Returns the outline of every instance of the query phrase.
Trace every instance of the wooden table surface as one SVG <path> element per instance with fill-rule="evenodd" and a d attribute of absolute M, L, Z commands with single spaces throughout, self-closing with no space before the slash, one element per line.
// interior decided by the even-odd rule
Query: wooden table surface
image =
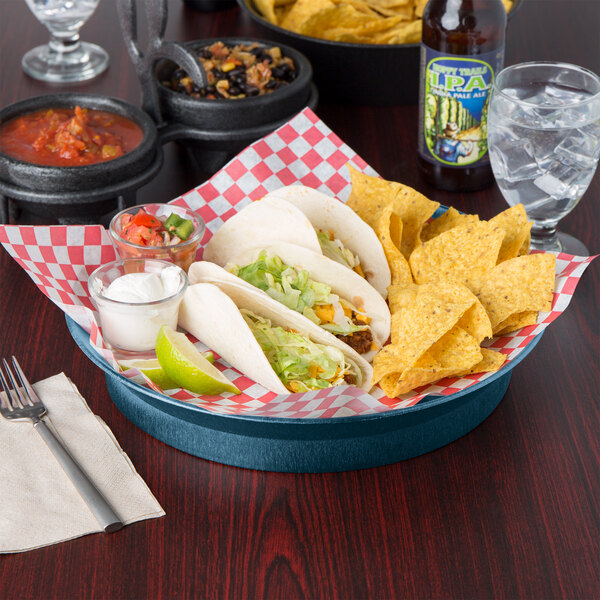
<path fill-rule="evenodd" d="M 355 472 L 311 475 L 281 474 L 238 469 L 195 458 L 157 441 L 127 421 L 110 401 L 102 372 L 91 364 L 68 335 L 63 313 L 43 296 L 4 250 L 0 251 L 0 355 L 18 354 L 26 371 L 37 380 L 64 370 L 75 382 L 95 413 L 104 419 L 168 514 L 164 518 L 136 523 L 113 535 L 93 535 L 34 551 L 0 557 L 0 599 L 35 598 L 491 598 L 600 598 L 599 537 L 600 457 L 598 439 L 600 261 L 595 261 L 583 276 L 569 309 L 546 332 L 534 352 L 515 370 L 507 394 L 493 414 L 471 433 L 442 449 L 402 463 Z M 382 108 L 320 105 L 316 113 L 385 178 L 409 184 L 436 200 L 488 218 L 506 206 L 496 186 L 478 193 L 450 194 L 433 190 L 420 181 L 416 168 L 416 106 Z M 565 60 L 600 72 L 600 4 L 595 0 L 526 0 L 509 25 L 506 64 L 535 59 Z M 26 50 L 47 40 L 47 32 L 37 23 L 22 0 L 3 0 L 0 7 L 0 107 L 31 96 L 64 89 L 31 80 L 21 71 L 20 60 Z M 96 80 L 65 89 L 113 95 L 139 105 L 140 89 L 117 25 L 114 1 L 104 0 L 83 30 L 83 38 L 103 45 L 110 53 L 111 67 Z M 260 35 L 237 8 L 215 13 L 196 13 L 171 0 L 166 39 L 187 40 L 238 34 Z M 167 147 L 165 164 L 159 176 L 140 191 L 140 201 L 168 201 L 203 181 L 175 147 Z M 594 252 L 600 252 L 600 177 L 597 173 L 581 204 L 561 222 L 561 228 L 578 236 Z"/>

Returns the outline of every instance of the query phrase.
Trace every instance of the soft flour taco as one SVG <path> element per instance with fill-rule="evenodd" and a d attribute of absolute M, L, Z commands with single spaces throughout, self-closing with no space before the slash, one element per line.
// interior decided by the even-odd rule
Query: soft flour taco
<path fill-rule="evenodd" d="M 354 385 L 368 391 L 371 386 L 372 369 L 369 363 L 340 341 L 305 318 L 252 288 L 230 282 L 220 287 L 207 283 L 199 283 L 189 286 L 184 296 L 179 315 L 179 325 L 215 351 L 232 366 L 270 391 L 280 394 L 303 392 L 340 385 Z"/>
<path fill-rule="evenodd" d="M 369 361 L 387 340 L 390 332 L 390 311 L 385 301 L 367 281 L 340 264 L 322 255 L 292 244 L 279 243 L 248 250 L 235 257 L 224 269 L 206 261 L 194 263 L 191 267 L 188 276 L 191 283 L 208 282 L 218 285 L 229 282 L 255 289 L 264 297 L 272 298 L 338 338 Z"/>
<path fill-rule="evenodd" d="M 329 258 L 354 270 L 365 278 L 385 298 L 391 281 L 390 270 L 381 244 L 374 231 L 346 204 L 335 198 L 303 185 L 293 185 L 281 188 L 266 195 L 262 201 L 278 199 L 292 204 L 306 216 L 316 231 L 322 253 Z"/>
<path fill-rule="evenodd" d="M 251 203 L 226 221 L 215 233 L 205 248 L 204 259 L 224 266 L 236 255 L 261 243 L 287 242 L 301 246 L 323 255 L 353 270 L 366 279 L 385 299 L 390 281 L 390 270 L 381 244 L 375 233 L 354 211 L 339 200 L 305 186 L 298 185 L 281 188 L 266 195 L 262 200 Z"/>
<path fill-rule="evenodd" d="M 270 243 L 281 241 L 299 245 L 318 253 L 321 252 L 317 234 L 310 222 L 300 210 L 290 203 L 283 203 L 276 199 L 254 201 L 229 218 L 213 235 L 204 248 L 203 259 L 224 267 L 235 255 L 255 247 L 260 243 Z"/>

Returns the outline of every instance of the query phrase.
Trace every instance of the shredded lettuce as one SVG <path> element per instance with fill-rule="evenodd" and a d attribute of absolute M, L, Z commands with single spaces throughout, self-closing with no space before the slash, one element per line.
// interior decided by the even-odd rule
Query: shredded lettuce
<path fill-rule="evenodd" d="M 312 280 L 307 270 L 297 269 L 285 264 L 279 256 L 268 257 L 266 251 L 261 251 L 256 261 L 244 266 L 233 265 L 229 267 L 230 272 L 263 291 L 289 308 L 304 315 L 312 321 L 335 335 L 348 335 L 354 332 L 366 329 L 369 325 L 355 324 L 347 313 L 363 314 L 349 302 L 332 293 L 329 285 Z M 332 307 L 334 319 L 323 320 L 318 313 L 324 314 L 320 309 L 324 307 Z"/>
<path fill-rule="evenodd" d="M 314 342 L 306 337 L 278 326 L 272 326 L 270 320 L 259 316 L 243 308 L 241 313 L 274 370 L 286 388 L 293 392 L 302 392 L 339 385 L 344 385 L 348 383 L 343 377 L 350 374 L 358 386 L 362 376 L 346 360 L 342 350 Z"/>
<path fill-rule="evenodd" d="M 322 251 L 325 256 L 351 269 L 355 269 L 360 263 L 359 258 L 353 254 L 350 250 L 345 247 L 341 241 L 333 237 L 329 232 L 325 231 L 319 230 L 317 234 L 318 240 Z"/>

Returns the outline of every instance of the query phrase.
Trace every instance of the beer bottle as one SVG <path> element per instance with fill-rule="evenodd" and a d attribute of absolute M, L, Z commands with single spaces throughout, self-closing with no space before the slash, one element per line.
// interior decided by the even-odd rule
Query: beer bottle
<path fill-rule="evenodd" d="M 419 112 L 419 168 L 425 180 L 438 188 L 455 191 L 466 191 L 480 189 L 490 184 L 493 179 L 487 149 L 487 119 L 488 97 L 495 75 L 503 66 L 506 22 L 506 12 L 501 0 L 430 0 L 424 9 L 421 54 Z"/>

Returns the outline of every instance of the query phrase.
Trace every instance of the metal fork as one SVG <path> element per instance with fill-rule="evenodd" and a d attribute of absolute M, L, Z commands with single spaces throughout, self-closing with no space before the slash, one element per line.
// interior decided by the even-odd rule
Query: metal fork
<path fill-rule="evenodd" d="M 0 380 L 5 393 L 6 397 L 0 400 L 0 413 L 9 420 L 20 419 L 28 419 L 32 421 L 33 425 L 55 456 L 103 528 L 105 532 L 111 533 L 122 528 L 123 524 L 101 493 L 97 489 L 89 478 L 44 422 L 42 418 L 47 412 L 46 408 L 26 378 L 16 358 L 12 355 L 12 361 L 16 374 L 16 378 L 6 360 L 2 359 L 6 374 L 12 386 L 12 391 L 0 367 Z"/>

